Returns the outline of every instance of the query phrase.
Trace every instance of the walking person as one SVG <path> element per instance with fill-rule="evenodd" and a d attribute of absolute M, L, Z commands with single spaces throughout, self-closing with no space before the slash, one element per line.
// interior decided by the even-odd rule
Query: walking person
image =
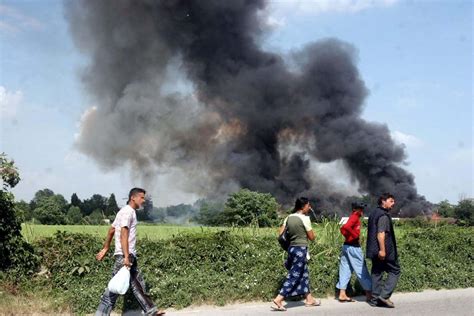
<path fill-rule="evenodd" d="M 102 260 L 109 249 L 112 238 L 115 236 L 115 253 L 114 251 L 115 263 L 113 269 L 113 276 L 124 266 L 130 267 L 130 286 L 135 297 L 146 315 L 164 315 L 165 311 L 158 311 L 146 290 L 144 281 L 138 268 L 136 253 L 136 231 L 137 221 L 136 210 L 140 208 L 145 201 L 145 190 L 138 188 L 133 188 L 129 193 L 129 198 L 127 204 L 118 212 L 114 221 L 108 232 L 103 248 L 96 256 L 96 260 Z M 101 298 L 100 303 L 96 312 L 95 316 L 110 315 L 113 308 L 119 295 L 111 292 L 106 288 Z"/>
<path fill-rule="evenodd" d="M 400 276 L 401 271 L 399 265 L 395 234 L 391 217 L 388 212 L 394 207 L 395 199 L 393 195 L 389 193 L 383 193 L 378 200 L 378 207 L 370 214 L 368 222 L 367 250 L 367 257 L 372 260 L 371 279 L 372 277 L 372 299 L 368 301 L 371 306 L 378 306 L 394 308 L 394 304 L 390 299 Z M 387 273 L 387 279 L 383 281 L 383 272 Z"/>
<path fill-rule="evenodd" d="M 340 229 L 341 233 L 346 238 L 342 248 L 339 269 L 339 279 L 336 286 L 339 290 L 339 294 L 338 298 L 339 302 L 355 302 L 352 298 L 347 296 L 346 291 L 348 283 L 349 284 L 352 272 L 355 272 L 358 279 L 366 294 L 367 300 L 371 299 L 371 290 L 372 286 L 371 277 L 368 271 L 360 244 L 360 239 L 359 241 L 361 223 L 360 219 L 363 215 L 363 212 L 366 205 L 362 203 L 352 203 L 352 212 L 347 222 Z"/>
<path fill-rule="evenodd" d="M 273 301 L 272 309 L 278 311 L 287 311 L 283 304 L 284 299 L 288 297 L 303 295 L 305 298 L 305 307 L 320 306 L 320 301 L 314 298 L 310 292 L 310 287 L 308 265 L 309 256 L 308 249 L 308 240 L 313 241 L 315 237 L 308 214 L 311 210 L 311 206 L 308 199 L 304 197 L 296 199 L 293 213 L 286 218 L 278 233 L 282 234 L 285 229 L 288 229 L 290 244 L 288 250 L 288 256 L 285 263 L 288 273 L 279 293 Z"/>

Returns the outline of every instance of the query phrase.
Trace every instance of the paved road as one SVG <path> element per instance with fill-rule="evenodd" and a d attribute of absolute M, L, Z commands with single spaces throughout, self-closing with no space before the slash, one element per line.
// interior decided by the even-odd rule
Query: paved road
<path fill-rule="evenodd" d="M 394 309 L 375 307 L 371 307 L 365 302 L 363 297 L 356 297 L 357 301 L 353 303 L 339 303 L 337 300 L 330 298 L 322 300 L 322 305 L 318 307 L 305 307 L 302 303 L 296 302 L 290 302 L 287 306 L 287 312 L 276 312 L 270 310 L 270 303 L 250 303 L 230 305 L 222 307 L 205 306 L 189 308 L 177 311 L 172 310 L 168 310 L 166 316 L 249 316 L 253 315 L 257 316 L 296 315 L 341 315 L 345 316 L 356 315 L 402 315 L 429 316 L 474 315 L 474 287 L 469 289 L 428 291 L 417 293 L 401 293 L 392 295 L 392 300 L 396 306 Z"/>

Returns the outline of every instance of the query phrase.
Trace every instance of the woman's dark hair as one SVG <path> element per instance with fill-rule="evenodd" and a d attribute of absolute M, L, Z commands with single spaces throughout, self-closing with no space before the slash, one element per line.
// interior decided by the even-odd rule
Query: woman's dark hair
<path fill-rule="evenodd" d="M 390 198 L 396 199 L 395 198 L 391 193 L 383 193 L 383 195 L 382 193 L 378 199 L 378 205 L 381 206 L 383 201 L 385 201 Z"/>
<path fill-rule="evenodd" d="M 127 204 L 128 204 L 133 196 L 137 194 L 142 193 L 146 194 L 146 191 L 144 189 L 140 188 L 132 188 L 129 193 Z"/>
<path fill-rule="evenodd" d="M 309 202 L 308 198 L 304 197 L 300 197 L 296 199 L 295 204 L 293 211 L 294 213 L 301 209 L 307 204 L 309 203 Z"/>

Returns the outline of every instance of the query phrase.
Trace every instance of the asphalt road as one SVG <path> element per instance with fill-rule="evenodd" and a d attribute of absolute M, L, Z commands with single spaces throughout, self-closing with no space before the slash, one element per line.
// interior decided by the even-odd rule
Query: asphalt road
<path fill-rule="evenodd" d="M 167 316 L 237 316 L 256 315 L 254 316 L 299 315 L 342 315 L 346 316 L 353 315 L 392 315 L 439 316 L 464 315 L 474 316 L 474 288 L 467 289 L 428 291 L 416 293 L 396 293 L 391 298 L 395 305 L 394 309 L 383 308 L 379 307 L 372 307 L 365 303 L 365 297 L 356 297 L 357 302 L 349 303 L 340 303 L 336 300 L 332 298 L 322 299 L 322 304 L 318 307 L 305 307 L 303 303 L 299 302 L 288 302 L 287 312 L 270 311 L 271 302 L 259 302 L 229 305 L 223 307 L 203 306 L 188 308 L 176 311 L 172 310 L 167 311 Z"/>

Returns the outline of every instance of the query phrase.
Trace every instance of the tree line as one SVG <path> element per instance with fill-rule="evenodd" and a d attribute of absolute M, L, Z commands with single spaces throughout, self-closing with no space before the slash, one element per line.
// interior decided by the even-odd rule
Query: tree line
<path fill-rule="evenodd" d="M 279 221 L 279 212 L 282 208 L 271 194 L 254 192 L 247 189 L 243 189 L 230 195 L 226 201 L 219 202 L 201 199 L 192 204 L 182 204 L 163 207 L 154 207 L 152 198 L 147 196 L 143 209 L 137 212 L 138 221 L 146 222 L 176 224 L 197 224 L 209 226 L 244 226 L 253 225 L 261 227 L 267 227 L 277 225 Z M 75 192 L 68 202 L 63 195 L 57 194 L 50 189 L 45 188 L 36 192 L 31 202 L 21 201 L 15 202 L 15 212 L 18 219 L 22 222 L 32 222 L 50 225 L 79 224 L 88 224 L 95 225 L 109 223 L 113 221 L 119 209 L 114 193 L 107 197 L 94 193 L 90 198 L 81 200 Z"/>
<path fill-rule="evenodd" d="M 216 201 L 205 199 L 201 199 L 192 204 L 181 204 L 164 207 L 154 207 L 151 196 L 147 196 L 143 209 L 137 212 L 138 220 L 143 222 L 160 223 L 179 225 L 191 225 L 196 224 L 208 226 L 243 226 L 254 225 L 260 227 L 278 226 L 281 216 L 290 213 L 292 209 L 284 209 L 271 194 L 251 191 L 246 188 L 229 195 L 226 201 Z M 93 225 L 111 223 L 119 209 L 114 193 L 107 197 L 94 193 L 90 198 L 81 200 L 75 192 L 68 201 L 60 194 L 54 193 L 50 188 L 37 191 L 29 203 L 22 201 L 16 202 L 15 207 L 17 216 L 21 221 L 36 222 L 43 224 L 89 224 Z M 470 226 L 474 225 L 474 204 L 472 199 L 462 199 L 455 205 L 450 203 L 446 200 L 434 205 L 433 210 L 445 218 L 451 218 L 459 224 Z M 367 196 L 361 197 L 348 197 L 343 204 L 347 204 L 347 215 L 350 211 L 350 202 L 358 200 L 373 206 L 374 200 Z M 321 217 L 335 215 L 322 212 L 316 208 L 316 221 Z"/>
<path fill-rule="evenodd" d="M 15 207 L 17 217 L 22 221 L 30 222 L 31 221 L 43 224 L 54 224 L 58 225 L 71 224 L 92 224 L 96 225 L 104 222 L 104 218 L 112 221 L 119 209 L 115 195 L 112 193 L 108 198 L 96 193 L 87 199 L 81 200 L 75 192 L 68 202 L 63 195 L 54 193 L 52 190 L 46 188 L 36 192 L 33 198 L 29 203 L 24 201 L 16 202 Z"/>

